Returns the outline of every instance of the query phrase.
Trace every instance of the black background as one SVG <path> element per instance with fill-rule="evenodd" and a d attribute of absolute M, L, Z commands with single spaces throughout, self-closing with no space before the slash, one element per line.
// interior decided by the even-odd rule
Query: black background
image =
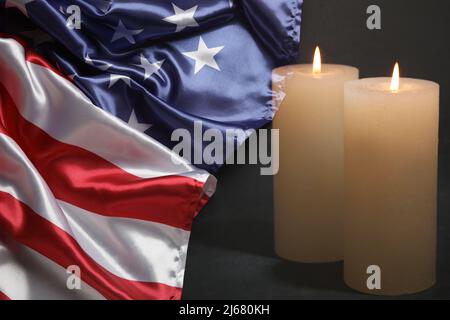
<path fill-rule="evenodd" d="M 436 286 L 424 292 L 403 298 L 450 298 L 450 154 L 449 150 L 450 126 L 450 47 L 449 42 L 450 20 L 450 0 L 388 0 L 380 1 L 352 0 L 305 0 L 303 5 L 300 62 L 311 62 L 315 45 L 320 45 L 324 63 L 352 64 L 360 69 L 361 77 L 390 76 L 394 63 L 399 60 L 401 76 L 426 79 L 438 82 L 441 86 L 440 123 L 438 265 Z M 225 166 L 217 176 L 219 181 L 217 192 L 195 221 L 189 250 L 183 299 L 368 299 L 376 297 L 360 294 L 346 287 L 342 278 L 342 263 L 320 264 L 302 264 L 285 261 L 278 258 L 273 254 L 272 177 L 260 176 L 258 166 Z M 369 31 L 366 27 L 366 8 L 372 4 L 380 5 L 382 14 L 382 30 Z"/>

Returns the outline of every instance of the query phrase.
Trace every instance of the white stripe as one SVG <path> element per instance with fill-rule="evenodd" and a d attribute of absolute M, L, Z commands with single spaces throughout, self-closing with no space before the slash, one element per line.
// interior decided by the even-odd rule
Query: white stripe
<path fill-rule="evenodd" d="M 10 298 L 14 300 L 32 300 L 36 299 L 45 300 L 54 300 L 105 299 L 102 295 L 83 281 L 81 276 L 81 288 L 73 290 L 67 288 L 67 279 L 68 275 L 65 269 L 44 256 L 16 242 L 9 241 L 7 246 L 0 240 L 0 290 Z"/>
<path fill-rule="evenodd" d="M 190 232 L 163 224 L 135 219 L 108 217 L 89 212 L 64 202 L 55 199 L 51 191 L 36 169 L 13 139 L 4 134 L 0 134 L 0 149 L 2 153 L 0 157 L 0 190 L 9 194 L 26 204 L 41 216 L 62 229 L 73 237 L 88 255 L 110 272 L 124 279 L 151 282 L 156 282 L 182 288 L 186 253 Z"/>
<path fill-rule="evenodd" d="M 19 43 L 11 39 L 0 39 L 0 80 L 10 93 L 14 101 L 23 117 L 45 131 L 54 138 L 65 143 L 76 145 L 92 152 L 111 162 L 132 174 L 143 178 L 147 178 L 171 175 L 184 175 L 195 179 L 201 182 L 208 182 L 205 191 L 210 197 L 215 189 L 215 178 L 205 171 L 194 168 L 183 159 L 178 156 L 179 164 L 172 162 L 173 152 L 144 134 L 131 128 L 125 123 L 112 115 L 94 106 L 84 94 L 70 82 L 47 68 L 25 61 L 24 50 Z"/>
<path fill-rule="evenodd" d="M 106 217 L 89 212 L 64 202 L 57 201 L 67 219 L 71 228 L 70 232 L 86 253 L 112 273 L 129 280 L 158 282 L 177 287 L 182 287 L 185 264 L 185 259 L 190 232 L 156 223 L 134 219 Z"/>

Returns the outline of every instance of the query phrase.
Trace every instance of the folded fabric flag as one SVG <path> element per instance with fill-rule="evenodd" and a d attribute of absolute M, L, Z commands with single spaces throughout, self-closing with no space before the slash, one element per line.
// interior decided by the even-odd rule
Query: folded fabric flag
<path fill-rule="evenodd" d="M 174 129 L 184 128 L 193 133 L 195 121 L 201 121 L 203 131 L 211 128 L 220 129 L 224 138 L 226 129 L 255 129 L 263 126 L 272 120 L 275 110 L 272 104 L 271 79 L 272 68 L 296 61 L 299 49 L 300 19 L 302 0 L 151 0 L 70 0 L 3 0 L 5 9 L 0 10 L 0 32 L 18 34 L 34 41 L 35 49 L 47 58 L 65 74 L 71 77 L 76 85 L 98 106 L 108 111 L 171 148 L 178 143 L 170 140 Z M 224 161 L 212 164 L 194 163 L 210 171 L 216 171 Z M 209 142 L 200 142 L 190 154 L 202 152 Z M 11 8 L 18 9 L 29 18 L 20 20 Z M 243 136 L 236 138 L 236 147 L 245 140 Z M 35 26 L 46 33 L 36 31 Z"/>
<path fill-rule="evenodd" d="M 42 58 L 14 39 L 2 37 L 0 41 L 0 298 L 23 299 L 79 299 L 96 298 L 119 299 L 180 299 L 187 249 L 192 220 L 215 190 L 215 178 L 205 171 L 193 167 L 151 138 L 131 128 L 125 123 L 97 107 L 69 80 L 60 75 Z M 81 289 L 67 285 L 74 270 L 81 281 Z"/>

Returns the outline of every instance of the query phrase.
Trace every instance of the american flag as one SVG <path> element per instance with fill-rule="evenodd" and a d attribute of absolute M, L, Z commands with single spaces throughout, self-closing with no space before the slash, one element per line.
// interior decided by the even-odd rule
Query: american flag
<path fill-rule="evenodd" d="M 18 299 L 106 298 L 111 299 L 180 299 L 188 243 L 192 220 L 215 190 L 215 178 L 206 172 L 192 167 L 181 159 L 175 165 L 172 152 L 152 139 L 133 129 L 108 113 L 94 106 L 83 93 L 39 56 L 12 38 L 0 38 L 0 291 L 3 297 Z M 80 267 L 81 290 L 69 290 L 66 285 L 66 269 L 70 266 Z"/>
<path fill-rule="evenodd" d="M 224 137 L 226 129 L 257 129 L 270 122 L 276 110 L 272 104 L 271 79 L 271 68 L 295 62 L 299 51 L 301 0 L 113 0 L 1 0 L 7 9 L 0 11 L 0 32 L 18 35 L 32 42 L 35 49 L 66 75 L 99 107 L 111 113 L 170 148 L 177 144 L 171 140 L 172 131 L 181 128 L 194 132 L 194 121 L 201 121 L 204 131 L 212 128 L 222 130 Z M 211 172 L 216 172 L 223 163 L 203 164 L 198 165 Z M 74 8 L 79 8 L 79 29 L 75 28 L 74 20 L 70 19 L 74 12 Z M 208 143 L 204 144 L 191 153 L 201 152 Z M 244 142 L 237 140 L 236 147 Z"/>
<path fill-rule="evenodd" d="M 192 221 L 215 191 L 216 180 L 209 172 L 215 172 L 223 163 L 192 165 L 172 153 L 171 132 L 181 127 L 193 132 L 195 121 L 202 121 L 204 131 L 213 128 L 224 132 L 228 129 L 256 129 L 271 121 L 276 110 L 272 104 L 271 68 L 296 61 L 299 46 L 301 0 L 155 0 L 151 1 L 137 0 L 0 0 L 0 299 L 180 299 Z M 79 277 L 81 288 L 71 288 L 72 271 Z"/>

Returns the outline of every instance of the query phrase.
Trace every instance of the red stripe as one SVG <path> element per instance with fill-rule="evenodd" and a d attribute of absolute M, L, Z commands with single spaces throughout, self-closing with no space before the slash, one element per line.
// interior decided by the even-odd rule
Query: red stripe
<path fill-rule="evenodd" d="M 11 300 L 7 295 L 0 291 L 0 300 Z"/>
<path fill-rule="evenodd" d="M 6 89 L 0 83 L 0 121 L 3 125 L 3 132 L 15 140 L 39 172 L 57 198 L 89 211 L 108 216 L 135 218 L 157 222 L 184 229 L 190 230 L 193 218 L 205 203 L 207 198 L 203 197 L 203 183 L 191 178 L 180 176 L 173 176 L 143 179 L 130 174 L 119 167 L 91 152 L 79 147 L 61 142 L 53 138 L 40 128 L 23 118 Z M 6 74 L 10 81 L 14 81 L 15 76 Z M 13 94 L 22 94 L 19 89 Z"/>
<path fill-rule="evenodd" d="M 26 205 L 9 194 L 4 192 L 0 192 L 0 227 L 3 235 L 10 237 L 47 257 L 64 268 L 73 265 L 79 266 L 81 271 L 81 279 L 95 289 L 107 299 L 181 299 L 181 289 L 158 283 L 126 280 L 113 274 L 105 269 L 88 256 L 73 237 L 55 225 L 43 218 Z"/>

